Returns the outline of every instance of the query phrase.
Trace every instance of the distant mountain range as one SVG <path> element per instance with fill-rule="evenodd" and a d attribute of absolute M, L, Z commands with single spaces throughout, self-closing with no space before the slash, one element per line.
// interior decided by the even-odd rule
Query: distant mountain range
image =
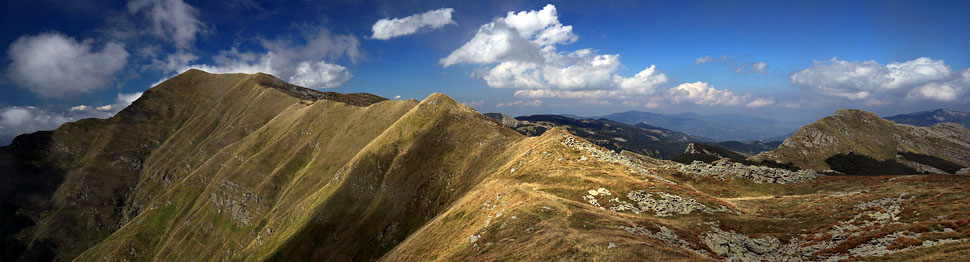
<path fill-rule="evenodd" d="M 512 117 L 497 113 L 486 113 L 487 117 L 495 119 L 504 125 L 528 136 L 538 136 L 550 129 L 559 127 L 602 147 L 619 152 L 626 151 L 661 159 L 670 159 L 677 155 L 682 154 L 691 142 L 707 144 L 725 148 L 743 154 L 752 155 L 765 151 L 774 149 L 781 141 L 766 143 L 758 141 L 749 142 L 729 141 L 718 142 L 709 138 L 689 135 L 684 133 L 642 123 L 634 125 L 605 119 L 578 119 L 562 115 L 539 115 Z"/>
<path fill-rule="evenodd" d="M 939 123 L 947 122 L 956 123 L 968 128 L 970 128 L 970 113 L 964 112 L 954 111 L 943 109 L 938 109 L 931 111 L 925 111 L 908 114 L 903 114 L 887 117 L 885 119 L 901 124 L 906 124 L 918 126 L 932 126 Z"/>
<path fill-rule="evenodd" d="M 631 124 L 643 123 L 685 133 L 690 135 L 709 138 L 719 141 L 775 141 L 769 139 L 784 140 L 779 138 L 783 135 L 792 133 L 806 123 L 784 121 L 737 114 L 726 114 L 704 115 L 693 113 L 665 114 L 637 111 L 628 111 L 620 113 L 611 114 L 591 118 L 603 118 L 615 121 Z"/>

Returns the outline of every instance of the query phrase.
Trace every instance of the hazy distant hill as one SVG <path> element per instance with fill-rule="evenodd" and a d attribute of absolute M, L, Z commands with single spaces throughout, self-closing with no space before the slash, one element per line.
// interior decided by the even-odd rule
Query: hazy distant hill
<path fill-rule="evenodd" d="M 712 139 L 688 135 L 683 133 L 642 123 L 631 125 L 606 119 L 577 119 L 562 115 L 540 115 L 512 117 L 497 113 L 487 113 L 486 115 L 523 134 L 531 136 L 541 135 L 544 131 L 556 127 L 560 127 L 574 134 L 598 145 L 619 152 L 623 150 L 661 159 L 669 159 L 684 152 L 690 142 L 696 142 L 709 144 L 735 151 L 742 154 L 751 155 L 774 149 L 781 141 L 766 143 L 758 141 L 749 142 L 729 141 L 716 142 Z"/>
<path fill-rule="evenodd" d="M 774 138 L 797 130 L 803 123 L 781 121 L 777 120 L 736 114 L 703 115 L 691 113 L 676 114 L 672 115 L 637 111 L 628 111 L 598 117 L 631 124 L 645 123 L 651 125 L 685 133 L 690 135 L 710 138 L 720 141 L 749 141 L 753 140 L 770 141 L 765 139 Z"/>
<path fill-rule="evenodd" d="M 903 114 L 887 117 L 885 119 L 898 123 L 919 126 L 932 126 L 939 123 L 949 122 L 963 125 L 965 127 L 970 128 L 970 113 L 940 109 L 930 111 L 926 111 L 908 114 Z"/>
<path fill-rule="evenodd" d="M 554 127 L 560 127 L 595 144 L 618 152 L 624 150 L 656 158 L 668 159 L 683 152 L 688 142 L 695 141 L 713 141 L 707 138 L 695 137 L 678 132 L 660 128 L 648 127 L 640 127 L 604 119 L 576 119 L 558 115 L 542 115 L 522 116 L 514 118 L 517 122 L 511 122 L 504 115 L 486 114 L 488 116 L 496 119 L 503 117 L 502 123 L 526 135 L 537 136 Z"/>

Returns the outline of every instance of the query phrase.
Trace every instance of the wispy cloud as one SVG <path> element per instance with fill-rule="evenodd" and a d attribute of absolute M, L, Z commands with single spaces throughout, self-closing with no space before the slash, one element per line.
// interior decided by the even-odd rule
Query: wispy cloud
<path fill-rule="evenodd" d="M 740 62 L 733 59 L 729 56 L 727 55 L 716 58 L 709 56 L 700 57 L 694 60 L 694 65 L 716 62 L 721 63 L 731 68 L 731 70 L 737 74 L 747 74 L 754 73 L 767 74 L 766 67 L 767 69 L 768 64 L 762 61 L 750 62 Z"/>
<path fill-rule="evenodd" d="M 391 38 L 413 34 L 424 28 L 435 29 L 451 24 L 458 25 L 452 18 L 452 14 L 455 10 L 451 8 L 442 8 L 440 9 L 428 11 L 420 14 L 416 14 L 401 18 L 386 18 L 378 20 L 372 27 L 372 34 L 371 38 L 375 39 L 386 40 Z"/>
<path fill-rule="evenodd" d="M 196 8 L 180 0 L 134 0 L 127 3 L 127 9 L 132 14 L 141 14 L 152 23 L 151 29 L 153 34 L 161 38 L 171 40 L 178 48 L 189 48 L 194 42 L 197 35 L 205 30 L 205 24 L 198 18 L 199 12 Z"/>
<path fill-rule="evenodd" d="M 509 102 L 499 103 L 495 106 L 500 108 L 503 107 L 537 107 L 542 105 L 544 101 L 537 99 L 533 100 L 518 100 Z"/>

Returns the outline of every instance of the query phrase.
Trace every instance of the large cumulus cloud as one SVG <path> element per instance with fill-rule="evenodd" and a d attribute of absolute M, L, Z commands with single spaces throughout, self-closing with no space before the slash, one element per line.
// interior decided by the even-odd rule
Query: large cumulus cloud
<path fill-rule="evenodd" d="M 80 41 L 66 35 L 56 32 L 49 32 L 36 35 L 22 36 L 13 42 L 8 49 L 7 53 L 10 63 L 7 69 L 7 74 L 10 79 L 19 86 L 41 97 L 54 98 L 64 98 L 80 94 L 93 92 L 110 86 L 115 75 L 119 71 L 125 66 L 129 55 L 121 43 L 111 42 L 96 44 L 94 40 L 88 39 Z"/>
<path fill-rule="evenodd" d="M 942 60 L 936 60 L 924 57 L 902 62 L 893 62 L 886 65 L 882 65 L 874 61 L 851 62 L 839 60 L 834 58 L 827 61 L 816 61 L 812 66 L 799 71 L 790 76 L 792 84 L 822 94 L 852 100 L 886 101 L 901 98 L 912 100 L 923 100 L 948 102 L 960 99 L 970 85 L 970 69 L 955 71 Z"/>
<path fill-rule="evenodd" d="M 518 98 L 546 98 L 593 99 L 619 98 L 649 101 L 649 106 L 655 106 L 662 101 L 673 103 L 690 102 L 697 105 L 726 106 L 746 105 L 761 106 L 773 104 L 770 99 L 754 97 L 748 94 L 738 95 L 726 90 L 716 89 L 701 82 L 667 89 L 661 87 L 671 80 L 653 64 L 629 77 L 618 74 L 623 67 L 618 54 L 598 54 L 594 49 L 580 49 L 568 52 L 557 50 L 560 46 L 576 42 L 579 37 L 572 32 L 572 26 L 560 23 L 555 5 L 546 5 L 540 10 L 512 12 L 481 26 L 471 39 L 438 62 L 445 68 L 460 64 L 472 64 L 484 66 L 471 75 L 483 79 L 489 87 L 518 89 L 513 95 Z M 749 70 L 764 72 L 767 63 L 759 62 L 748 65 Z M 695 86 L 704 86 L 703 95 L 688 88 Z"/>

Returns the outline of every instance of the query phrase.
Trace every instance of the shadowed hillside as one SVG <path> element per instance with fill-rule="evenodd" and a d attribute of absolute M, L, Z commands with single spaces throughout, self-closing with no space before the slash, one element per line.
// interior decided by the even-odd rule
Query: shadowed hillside
<path fill-rule="evenodd" d="M 444 95 L 435 93 L 422 100 L 387 100 L 373 95 L 325 93 L 297 87 L 263 74 L 211 74 L 192 69 L 149 90 L 131 106 L 108 120 L 89 119 L 66 124 L 54 131 L 19 136 L 10 147 L 0 147 L 0 167 L 3 189 L 3 261 L 374 261 L 590 260 L 594 261 L 827 260 L 892 256 L 929 259 L 965 249 L 970 235 L 970 214 L 952 211 L 970 208 L 960 199 L 970 198 L 970 177 L 947 175 L 905 176 L 823 176 L 809 170 L 792 170 L 719 161 L 682 164 L 599 146 L 554 125 L 537 135 L 528 137 L 504 126 L 514 120 L 492 120 Z M 729 151 L 695 146 L 698 155 L 740 158 Z M 940 159 L 908 154 L 906 158 L 935 163 Z"/>

